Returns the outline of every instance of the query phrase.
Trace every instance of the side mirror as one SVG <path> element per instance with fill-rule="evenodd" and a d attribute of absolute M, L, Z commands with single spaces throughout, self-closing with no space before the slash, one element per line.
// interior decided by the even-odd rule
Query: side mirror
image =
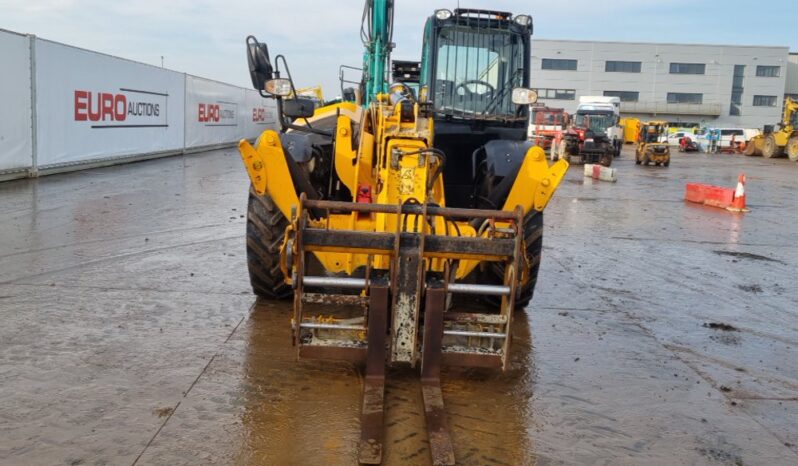
<path fill-rule="evenodd" d="M 355 89 L 352 87 L 348 87 L 343 89 L 342 100 L 349 102 L 355 102 L 356 98 L 356 96 Z"/>
<path fill-rule="evenodd" d="M 290 118 L 308 118 L 313 116 L 315 111 L 315 105 L 313 100 L 309 99 L 295 98 L 297 99 L 283 100 L 283 114 Z"/>
<path fill-rule="evenodd" d="M 253 86 L 257 91 L 263 91 L 266 82 L 273 79 L 273 68 L 270 59 L 267 45 L 263 43 L 259 43 L 253 35 L 246 38 L 247 50 L 247 56 L 250 74 Z"/>

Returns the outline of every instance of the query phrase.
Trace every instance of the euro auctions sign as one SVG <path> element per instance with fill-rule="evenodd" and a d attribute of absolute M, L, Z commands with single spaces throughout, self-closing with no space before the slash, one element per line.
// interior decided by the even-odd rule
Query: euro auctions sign
<path fill-rule="evenodd" d="M 127 128 L 168 127 L 167 118 L 168 93 L 151 90 L 121 88 L 116 91 L 95 91 L 78 89 L 74 90 L 74 121 L 90 123 L 90 128 Z"/>
<path fill-rule="evenodd" d="M 219 101 L 212 103 L 198 103 L 198 122 L 202 123 L 206 126 L 237 126 L 237 111 L 238 104 L 234 102 Z"/>

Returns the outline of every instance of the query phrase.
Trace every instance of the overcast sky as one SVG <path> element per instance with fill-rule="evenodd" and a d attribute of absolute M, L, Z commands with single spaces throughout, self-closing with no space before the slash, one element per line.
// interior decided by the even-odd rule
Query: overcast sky
<path fill-rule="evenodd" d="M 286 54 L 297 86 L 322 84 L 327 98 L 339 94 L 337 76 L 339 64 L 360 65 L 363 56 L 359 33 L 363 0 L 0 0 L 0 27 L 160 66 L 163 55 L 165 67 L 243 86 L 250 86 L 244 50 L 244 38 L 250 33 L 268 44 L 273 54 Z M 461 7 L 486 8 L 533 15 L 535 27 L 534 38 L 762 45 L 782 45 L 798 52 L 798 4 L 795 0 L 747 1 L 672 0 L 665 2 L 638 0 L 571 0 L 565 1 L 461 0 Z M 394 41 L 397 45 L 393 58 L 418 59 L 420 55 L 421 33 L 425 18 L 436 8 L 455 8 L 458 1 L 397 0 Z"/>

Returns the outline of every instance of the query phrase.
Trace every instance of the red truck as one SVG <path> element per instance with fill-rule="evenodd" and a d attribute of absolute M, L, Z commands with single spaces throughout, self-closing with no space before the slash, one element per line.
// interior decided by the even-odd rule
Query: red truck
<path fill-rule="evenodd" d="M 549 151 L 554 140 L 562 139 L 564 133 L 569 121 L 569 115 L 561 108 L 552 108 L 544 106 L 532 106 L 530 114 L 530 122 L 528 132 L 528 139 L 545 150 Z"/>

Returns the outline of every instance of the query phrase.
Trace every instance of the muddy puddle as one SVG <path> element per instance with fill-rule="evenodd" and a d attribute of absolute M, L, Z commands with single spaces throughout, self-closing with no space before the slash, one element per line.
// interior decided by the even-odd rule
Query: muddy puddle
<path fill-rule="evenodd" d="M 296 362 L 287 324 L 288 304 L 260 303 L 254 307 L 247 324 L 241 330 L 248 343 L 242 370 L 243 413 L 241 418 L 245 441 L 236 459 L 245 464 L 295 464 L 301 457 L 304 464 L 356 465 L 364 366 L 342 362 L 304 360 Z M 519 314 L 514 333 L 514 348 L 511 366 L 506 373 L 483 369 L 446 368 L 442 375 L 442 387 L 458 464 L 469 465 L 530 465 L 535 463 L 534 449 L 530 442 L 532 430 L 530 407 L 534 369 L 530 356 L 530 337 L 525 314 Z M 383 465 L 428 464 L 429 454 L 418 369 L 399 366 L 388 370 L 386 382 L 385 447 Z"/>

